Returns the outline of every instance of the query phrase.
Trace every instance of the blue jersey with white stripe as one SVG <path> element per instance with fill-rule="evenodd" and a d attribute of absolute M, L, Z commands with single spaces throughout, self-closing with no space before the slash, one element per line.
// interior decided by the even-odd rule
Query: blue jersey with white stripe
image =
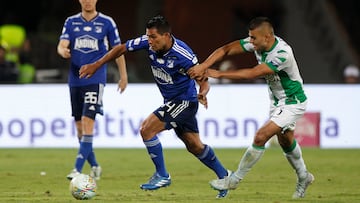
<path fill-rule="evenodd" d="M 197 101 L 197 93 L 195 81 L 188 76 L 186 72 L 190 68 L 198 63 L 198 60 L 196 56 L 193 52 L 184 42 L 173 37 L 173 44 L 171 48 L 167 53 L 160 55 L 156 52 L 151 49 L 148 42 L 148 38 L 145 34 L 144 36 L 134 39 L 128 40 L 126 43 L 126 47 L 128 51 L 135 51 L 143 49 L 147 50 L 149 56 L 152 73 L 156 83 L 164 99 L 164 102 L 175 100 L 179 101 L 184 100 L 193 101 Z"/>
<path fill-rule="evenodd" d="M 111 47 L 121 43 L 117 26 L 112 18 L 99 12 L 97 16 L 90 21 L 86 21 L 81 15 L 81 13 L 68 17 L 65 22 L 60 39 L 65 39 L 70 41 L 71 63 L 69 74 L 69 86 L 83 86 L 93 84 L 106 83 L 106 65 L 102 66 L 90 79 L 79 79 L 79 70 L 82 65 L 93 63 L 107 53 L 110 44 Z"/>

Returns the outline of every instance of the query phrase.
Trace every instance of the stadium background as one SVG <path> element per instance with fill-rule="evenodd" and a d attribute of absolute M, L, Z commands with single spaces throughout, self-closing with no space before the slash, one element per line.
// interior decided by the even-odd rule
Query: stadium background
<path fill-rule="evenodd" d="M 293 46 L 305 83 L 339 83 L 343 81 L 342 74 L 343 68 L 349 64 L 359 64 L 360 42 L 359 38 L 360 32 L 360 27 L 355 19 L 360 19 L 359 13 L 360 5 L 359 1 L 351 0 L 342 1 L 338 0 L 320 0 L 316 1 L 306 0 L 287 1 L 283 0 L 260 0 L 248 1 L 228 0 L 224 1 L 214 0 L 184 0 L 180 2 L 172 0 L 150 0 L 114 1 L 98 0 L 98 10 L 113 16 L 119 28 L 122 40 L 124 41 L 144 33 L 144 25 L 149 18 L 155 14 L 160 13 L 164 14 L 172 24 L 174 34 L 188 43 L 198 55 L 200 60 L 204 60 L 211 50 L 232 40 L 247 36 L 246 26 L 248 21 L 255 16 L 260 15 L 268 16 L 274 21 L 276 32 Z M 59 76 L 45 82 L 57 83 L 66 81 L 67 61 L 60 58 L 56 53 L 56 46 L 63 23 L 66 17 L 79 11 L 79 5 L 77 1 L 63 1 L 47 0 L 29 1 L 13 0 L 3 2 L 0 8 L 0 25 L 6 23 L 13 23 L 23 25 L 32 44 L 32 61 L 38 71 L 51 69 L 60 70 Z M 147 68 L 147 61 L 142 58 L 142 53 L 127 55 L 130 82 L 153 82 Z M 239 68 L 253 65 L 255 61 L 252 55 L 246 55 L 241 57 L 230 58 Z M 110 75 L 109 82 L 113 82 L 117 79 Z M 41 83 L 41 79 L 34 82 Z"/>

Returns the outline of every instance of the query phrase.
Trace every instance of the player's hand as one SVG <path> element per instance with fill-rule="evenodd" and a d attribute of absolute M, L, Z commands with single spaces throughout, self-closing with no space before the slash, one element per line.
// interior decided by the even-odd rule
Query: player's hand
<path fill-rule="evenodd" d="M 219 78 L 220 76 L 220 72 L 218 70 L 212 69 L 208 69 L 206 75 L 209 77 L 215 78 Z"/>
<path fill-rule="evenodd" d="M 93 64 L 87 64 L 85 65 L 84 65 L 80 68 L 79 73 L 79 78 L 90 78 L 96 71 L 96 66 Z"/>
<path fill-rule="evenodd" d="M 198 101 L 203 105 L 204 105 L 204 106 L 207 110 L 208 106 L 208 103 L 206 95 L 205 95 L 201 93 L 200 93 L 196 96 L 198 97 Z"/>
<path fill-rule="evenodd" d="M 120 93 L 120 94 L 124 92 L 126 88 L 128 83 L 127 79 L 120 79 L 118 82 L 118 89 L 117 89 Z"/>
<path fill-rule="evenodd" d="M 190 78 L 194 79 L 196 78 L 200 80 L 203 78 L 204 78 L 206 72 L 206 68 L 204 67 L 200 64 L 195 66 L 194 66 L 190 68 L 187 72 L 187 73 L 190 77 Z"/>
<path fill-rule="evenodd" d="M 61 48 L 59 53 L 62 57 L 66 59 L 71 58 L 71 56 L 70 49 L 66 48 Z"/>

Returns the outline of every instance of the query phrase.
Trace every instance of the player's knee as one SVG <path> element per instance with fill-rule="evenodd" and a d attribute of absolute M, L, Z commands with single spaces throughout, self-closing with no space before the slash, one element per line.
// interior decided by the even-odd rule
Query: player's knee
<path fill-rule="evenodd" d="M 148 133 L 149 135 L 147 128 L 143 126 L 142 126 L 139 131 L 140 131 L 140 135 L 142 136 L 143 140 L 148 140 L 149 139 L 148 136 L 149 138 Z"/>
<path fill-rule="evenodd" d="M 293 139 L 286 136 L 282 134 L 283 135 L 278 136 L 278 141 L 281 147 L 284 148 L 288 148 L 292 145 Z"/>
<path fill-rule="evenodd" d="M 263 134 L 260 130 L 259 132 L 257 132 L 254 138 L 254 141 L 253 141 L 256 146 L 264 146 L 268 139 L 268 137 L 264 132 Z"/>
<path fill-rule="evenodd" d="M 202 153 L 204 146 L 203 144 L 199 144 L 192 142 L 194 143 L 190 143 L 186 144 L 186 147 L 189 152 L 195 155 L 198 155 Z"/>

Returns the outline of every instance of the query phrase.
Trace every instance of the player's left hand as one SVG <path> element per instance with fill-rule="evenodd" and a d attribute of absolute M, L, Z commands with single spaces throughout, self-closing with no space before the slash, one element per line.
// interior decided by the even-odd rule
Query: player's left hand
<path fill-rule="evenodd" d="M 209 77 L 215 78 L 219 78 L 220 76 L 220 72 L 218 70 L 212 69 L 208 69 L 207 72 L 206 76 L 207 75 Z"/>
<path fill-rule="evenodd" d="M 120 94 L 124 92 L 126 88 L 128 83 L 127 78 L 125 79 L 120 79 L 118 82 L 118 89 L 117 89 L 120 93 Z"/>
<path fill-rule="evenodd" d="M 208 103 L 207 98 L 205 94 L 200 93 L 196 96 L 198 97 L 198 101 L 203 105 L 204 105 L 204 106 L 207 110 L 208 106 Z"/>

